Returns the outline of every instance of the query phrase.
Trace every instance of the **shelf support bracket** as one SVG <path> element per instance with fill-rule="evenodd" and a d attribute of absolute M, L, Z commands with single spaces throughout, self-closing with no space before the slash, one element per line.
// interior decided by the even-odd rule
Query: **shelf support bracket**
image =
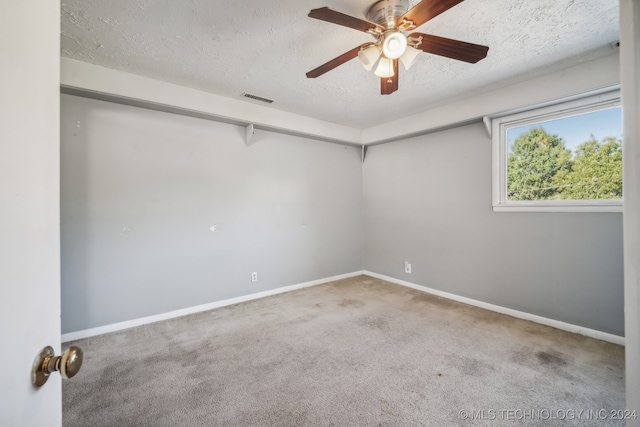
<path fill-rule="evenodd" d="M 245 127 L 245 145 L 248 147 L 250 144 L 250 142 L 255 132 L 254 129 L 254 124 L 250 124 Z"/>

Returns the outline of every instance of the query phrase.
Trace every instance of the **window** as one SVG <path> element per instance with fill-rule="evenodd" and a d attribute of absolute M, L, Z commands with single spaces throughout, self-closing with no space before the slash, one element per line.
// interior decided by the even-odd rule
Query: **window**
<path fill-rule="evenodd" d="M 619 91 L 616 90 L 492 119 L 493 161 L 493 211 L 540 211 L 563 212 L 577 211 L 598 212 L 622 212 L 622 119 Z"/>

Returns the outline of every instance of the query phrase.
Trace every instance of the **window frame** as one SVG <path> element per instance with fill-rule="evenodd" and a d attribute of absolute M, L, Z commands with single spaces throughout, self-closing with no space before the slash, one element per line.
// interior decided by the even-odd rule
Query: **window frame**
<path fill-rule="evenodd" d="M 507 133 L 509 129 L 526 125 L 565 118 L 596 111 L 621 106 L 620 97 L 620 90 L 616 88 L 602 93 L 588 94 L 568 100 L 561 100 L 541 106 L 533 106 L 528 109 L 507 113 L 491 118 L 492 160 L 492 203 L 494 212 L 622 212 L 623 199 L 561 200 L 511 201 L 507 200 L 507 174 L 508 148 Z"/>

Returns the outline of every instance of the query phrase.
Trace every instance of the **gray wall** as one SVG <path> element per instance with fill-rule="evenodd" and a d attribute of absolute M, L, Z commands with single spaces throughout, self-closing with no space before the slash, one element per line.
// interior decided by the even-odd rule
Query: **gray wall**
<path fill-rule="evenodd" d="M 623 335 L 623 258 L 621 213 L 493 213 L 491 201 L 491 143 L 482 124 L 473 124 L 394 143 L 370 147 L 363 168 L 364 231 L 365 269 L 377 273 L 470 298 L 618 335 Z M 412 263 L 412 275 L 404 272 L 404 260 Z"/>
<path fill-rule="evenodd" d="M 481 123 L 369 148 L 364 166 L 360 165 L 359 149 L 259 131 L 250 147 L 243 145 L 244 128 L 65 95 L 62 99 L 61 152 L 62 256 L 62 330 L 66 333 L 360 270 L 364 253 L 364 269 L 470 298 L 623 336 L 622 215 L 607 213 L 493 213 L 491 205 L 491 143 Z M 413 274 L 404 274 L 404 260 L 412 262 Z M 250 283 L 250 272 L 259 272 L 259 282 Z M 208 230 L 217 223 L 218 232 Z"/>
<path fill-rule="evenodd" d="M 244 146 L 244 131 L 241 127 L 71 96 L 63 94 L 61 115 L 62 331 L 66 333 L 356 271 L 362 270 L 362 173 L 359 149 L 294 137 L 258 131 L 250 147 Z M 256 270 L 260 281 L 251 284 L 249 275 Z M 209 231 L 217 223 L 219 232 Z"/>

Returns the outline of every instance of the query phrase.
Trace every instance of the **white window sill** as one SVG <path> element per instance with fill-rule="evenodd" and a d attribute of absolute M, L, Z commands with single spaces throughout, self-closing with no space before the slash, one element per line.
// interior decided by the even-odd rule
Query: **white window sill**
<path fill-rule="evenodd" d="M 623 209 L 623 204 L 618 201 L 610 203 L 603 203 L 591 204 L 583 202 L 572 204 L 534 203 L 512 203 L 493 206 L 493 212 L 545 212 L 550 213 L 559 212 L 572 212 L 595 213 L 622 213 Z"/>

